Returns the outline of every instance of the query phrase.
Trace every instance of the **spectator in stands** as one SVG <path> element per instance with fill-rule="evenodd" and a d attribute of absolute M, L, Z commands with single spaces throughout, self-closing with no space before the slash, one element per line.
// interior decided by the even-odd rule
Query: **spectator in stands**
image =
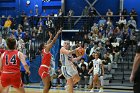
<path fill-rule="evenodd" d="M 88 64 L 90 64 L 90 63 L 94 58 L 95 60 L 95 53 L 93 52 L 94 53 L 90 54 L 88 62 Z M 91 65 L 87 65 L 89 66 Z M 90 69 L 90 68 L 89 67 L 89 69 Z"/>
<path fill-rule="evenodd" d="M 87 34 L 84 34 L 83 41 L 85 45 L 85 43 L 89 44 L 90 43 L 90 39 L 89 39 Z"/>
<path fill-rule="evenodd" d="M 5 39 L 4 40 L 0 34 L 0 47 L 6 48 L 7 46 Z"/>
<path fill-rule="evenodd" d="M 44 23 L 41 17 L 38 22 L 38 26 L 44 26 Z"/>
<path fill-rule="evenodd" d="M 63 9 L 59 9 L 58 16 L 58 28 L 63 27 L 63 20 L 64 22 L 63 18 L 64 14 L 62 10 Z"/>
<path fill-rule="evenodd" d="M 26 72 L 22 63 L 21 64 L 20 68 L 22 81 L 24 84 L 29 84 L 29 76 Z M 25 54 L 26 58 L 26 62 L 29 67 L 30 67 L 30 62 Z"/>
<path fill-rule="evenodd" d="M 104 54 L 104 56 L 102 60 L 102 62 L 104 64 L 104 68 L 107 69 L 107 72 L 109 72 L 110 73 L 112 67 L 111 67 L 111 61 L 109 57 L 107 54 Z M 106 72 L 106 71 L 105 72 Z"/>
<path fill-rule="evenodd" d="M 82 64 L 79 72 L 79 75 L 81 78 L 79 82 L 80 88 L 82 87 L 83 88 L 87 88 L 88 80 L 88 75 L 89 77 L 88 72 L 88 71 L 86 67 L 88 67 L 84 64 Z"/>
<path fill-rule="evenodd" d="M 137 26 L 136 22 L 132 16 L 131 15 L 129 22 L 128 20 L 128 25 L 130 29 L 136 29 L 137 27 Z"/>
<path fill-rule="evenodd" d="M 103 28 L 106 24 L 106 20 L 102 15 L 101 18 L 98 23 L 99 26 L 103 26 Z"/>
<path fill-rule="evenodd" d="M 67 15 L 68 17 L 68 29 L 72 29 L 74 24 L 73 25 L 73 20 L 72 16 L 74 16 L 74 11 L 71 9 L 70 9 Z"/>
<path fill-rule="evenodd" d="M 91 28 L 91 32 L 94 32 L 95 29 L 98 29 L 98 26 L 95 22 Z"/>
<path fill-rule="evenodd" d="M 127 24 L 127 23 L 126 19 L 122 16 L 121 16 L 118 22 L 117 22 L 121 30 L 122 29 L 125 27 L 123 26 Z"/>
<path fill-rule="evenodd" d="M 24 19 L 23 23 L 24 31 L 29 31 L 30 23 L 29 22 L 29 18 L 28 20 L 27 15 Z"/>
<path fill-rule="evenodd" d="M 112 52 L 113 48 L 113 47 L 108 39 L 105 44 L 105 49 L 106 47 L 107 52 Z"/>
<path fill-rule="evenodd" d="M 22 45 L 24 42 L 24 40 L 19 36 L 17 43 L 18 41 L 17 45 L 18 43 L 17 48 L 19 51 L 22 51 Z"/>
<path fill-rule="evenodd" d="M 113 11 L 112 13 L 111 9 L 108 9 L 107 14 L 106 12 L 106 16 L 113 16 Z"/>
<path fill-rule="evenodd" d="M 86 5 L 82 12 L 83 17 L 84 16 L 88 16 L 89 12 L 88 7 Z"/>
<path fill-rule="evenodd" d="M 98 15 L 96 10 L 92 7 L 91 7 L 89 11 L 89 16 L 92 17 Z"/>
<path fill-rule="evenodd" d="M 118 63 L 119 62 L 120 52 L 119 46 L 116 46 L 113 50 L 113 56 L 114 60 L 113 61 L 114 63 Z"/>
<path fill-rule="evenodd" d="M 25 44 L 27 42 L 29 42 L 30 38 L 31 40 L 29 33 L 30 32 L 25 32 L 24 40 Z"/>
<path fill-rule="evenodd" d="M 47 21 L 46 19 L 45 23 L 48 29 L 49 28 L 54 28 L 54 24 L 51 18 L 50 19 L 50 15 L 48 15 L 47 17 Z"/>
<path fill-rule="evenodd" d="M 96 50 L 100 53 L 100 58 L 102 59 L 103 58 L 105 53 L 106 53 L 106 51 L 105 46 L 104 48 L 102 42 L 100 42 L 99 41 L 98 46 Z"/>
<path fill-rule="evenodd" d="M 88 68 L 88 63 L 84 61 L 86 60 L 83 58 L 80 59 L 80 64 L 77 66 L 81 69 L 83 64 L 86 65 L 87 70 Z"/>
<path fill-rule="evenodd" d="M 127 50 L 129 46 L 127 42 L 126 43 L 126 38 L 120 45 L 121 52 L 121 56 L 124 57 L 127 55 Z"/>
<path fill-rule="evenodd" d="M 131 15 L 134 19 L 135 21 L 136 19 L 136 17 L 137 13 L 135 9 L 133 7 L 130 13 L 130 17 Z"/>
<path fill-rule="evenodd" d="M 112 64 L 113 62 L 113 57 L 112 52 L 108 52 L 106 53 L 109 58 L 110 58 Z"/>
<path fill-rule="evenodd" d="M 89 56 L 90 56 L 94 53 L 95 53 L 98 46 L 96 42 L 94 42 L 94 46 L 91 48 Z"/>
<path fill-rule="evenodd" d="M 103 26 L 101 26 L 100 25 L 99 30 L 98 36 L 99 34 L 98 38 L 99 37 L 102 35 L 102 37 L 105 33 L 105 30 Z"/>
<path fill-rule="evenodd" d="M 22 27 L 18 28 L 18 36 L 20 36 L 23 40 L 25 36 L 25 33 L 24 33 L 22 28 L 20 28 Z"/>
<path fill-rule="evenodd" d="M 13 34 L 14 35 L 17 40 L 18 38 L 18 34 L 17 30 L 13 29 L 10 34 Z"/>
<path fill-rule="evenodd" d="M 114 27 L 112 21 L 110 17 L 108 17 L 107 20 L 107 29 L 115 28 Z"/>
<path fill-rule="evenodd" d="M 12 21 L 10 20 L 10 16 L 8 16 L 6 22 L 5 20 L 4 27 L 6 28 L 10 28 L 12 24 Z"/>

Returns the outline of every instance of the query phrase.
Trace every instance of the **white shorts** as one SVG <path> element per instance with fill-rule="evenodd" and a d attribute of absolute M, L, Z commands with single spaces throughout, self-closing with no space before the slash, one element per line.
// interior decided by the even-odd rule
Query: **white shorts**
<path fill-rule="evenodd" d="M 93 75 L 99 74 L 97 75 L 100 76 L 101 74 L 101 69 L 98 69 L 93 71 Z"/>
<path fill-rule="evenodd" d="M 61 69 L 63 75 L 66 79 L 70 79 L 71 78 L 75 75 L 79 73 L 78 72 L 76 68 L 72 65 L 68 66 L 62 66 Z"/>

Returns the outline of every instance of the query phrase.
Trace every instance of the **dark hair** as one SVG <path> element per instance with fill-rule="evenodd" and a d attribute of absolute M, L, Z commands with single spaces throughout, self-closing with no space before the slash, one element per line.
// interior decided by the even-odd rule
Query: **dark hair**
<path fill-rule="evenodd" d="M 38 47 L 39 51 L 43 51 L 41 50 L 43 49 L 45 44 L 43 42 L 41 45 L 40 43 L 39 49 Z"/>
<path fill-rule="evenodd" d="M 85 61 L 85 58 L 81 58 L 80 61 L 83 60 Z"/>
<path fill-rule="evenodd" d="M 15 38 L 7 38 L 6 42 L 8 47 L 10 50 L 14 50 L 16 45 L 16 41 Z"/>

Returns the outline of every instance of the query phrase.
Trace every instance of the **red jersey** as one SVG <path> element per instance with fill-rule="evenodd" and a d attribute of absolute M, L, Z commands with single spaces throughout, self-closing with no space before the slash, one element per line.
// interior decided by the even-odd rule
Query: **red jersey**
<path fill-rule="evenodd" d="M 52 56 L 50 52 L 48 53 L 45 52 L 45 49 L 43 49 L 42 52 L 42 63 L 40 67 L 38 72 L 41 78 L 47 78 L 45 77 L 50 76 L 50 73 L 49 75 L 50 71 L 51 57 Z"/>
<path fill-rule="evenodd" d="M 51 58 L 52 54 L 50 52 L 48 53 L 45 52 L 45 49 L 43 49 L 42 52 L 42 64 L 40 65 L 45 65 L 49 67 L 50 67 L 51 62 Z"/>
<path fill-rule="evenodd" d="M 17 50 L 13 50 L 11 51 L 7 50 L 3 53 L 2 58 L 2 73 L 3 71 L 6 72 L 20 72 L 20 65 L 19 52 Z"/>
<path fill-rule="evenodd" d="M 0 58 L 1 56 L 4 52 L 5 50 L 4 49 L 0 49 Z M 0 74 L 1 76 L 1 72 L 0 70 Z"/>

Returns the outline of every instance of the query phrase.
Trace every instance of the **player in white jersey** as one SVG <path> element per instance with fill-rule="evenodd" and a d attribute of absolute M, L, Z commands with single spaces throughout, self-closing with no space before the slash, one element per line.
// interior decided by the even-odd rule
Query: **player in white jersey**
<path fill-rule="evenodd" d="M 67 88 L 67 93 L 73 93 L 73 85 L 77 83 L 78 81 L 79 83 L 80 78 L 78 74 L 77 68 L 74 66 L 73 62 L 78 61 L 76 60 L 80 60 L 81 56 L 77 57 L 78 58 L 74 58 L 73 59 L 72 54 L 76 53 L 74 52 L 79 48 L 75 48 L 77 49 L 71 51 L 69 50 L 68 50 L 70 46 L 70 45 L 69 41 L 64 41 L 63 47 L 60 49 L 60 58 L 62 65 L 61 70 L 64 77 L 65 77 L 67 81 L 66 90 Z"/>
<path fill-rule="evenodd" d="M 93 61 L 93 67 L 90 69 L 89 74 L 93 70 L 93 87 L 90 92 L 92 92 L 93 93 L 94 92 L 94 88 L 97 83 L 98 88 L 100 86 L 100 82 L 99 77 L 104 75 L 104 67 L 102 63 L 102 60 L 101 59 L 99 59 L 99 54 L 98 53 L 95 53 L 95 59 L 91 61 Z M 99 92 L 103 92 L 102 88 L 100 88 Z M 102 79 L 101 79 L 102 80 Z M 103 82 L 103 81 L 102 81 Z"/>

